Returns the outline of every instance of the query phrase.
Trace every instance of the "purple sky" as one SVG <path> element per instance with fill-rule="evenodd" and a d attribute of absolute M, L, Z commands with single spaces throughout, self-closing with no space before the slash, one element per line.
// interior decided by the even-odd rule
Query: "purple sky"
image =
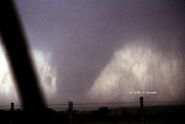
<path fill-rule="evenodd" d="M 102 100 L 102 102 L 121 101 L 129 101 L 137 99 L 137 95 L 129 94 L 129 91 L 135 90 L 144 91 L 149 90 L 156 91 L 157 95 L 147 95 L 146 98 L 151 99 L 155 99 L 159 101 L 166 99 L 164 100 L 184 100 L 185 80 L 185 0 L 96 0 L 15 0 L 16 4 L 22 20 L 25 31 L 32 49 L 38 50 L 44 53 L 49 53 L 51 57 L 50 63 L 52 67 L 56 69 L 56 83 L 57 87 L 56 92 L 56 97 L 52 98 L 51 103 L 58 103 L 68 101 L 69 99 L 80 102 L 87 101 L 97 101 Z M 125 63 L 128 62 L 126 66 L 122 67 L 120 63 Z M 144 76 L 149 73 L 148 77 Z M 163 72 L 163 68 L 167 69 Z M 142 84 L 143 81 L 147 84 Z"/>

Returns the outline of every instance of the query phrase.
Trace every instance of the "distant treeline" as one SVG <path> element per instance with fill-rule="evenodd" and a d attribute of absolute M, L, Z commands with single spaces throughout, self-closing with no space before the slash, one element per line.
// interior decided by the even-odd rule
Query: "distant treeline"
<path fill-rule="evenodd" d="M 56 111 L 50 108 L 47 108 L 45 112 L 48 116 L 47 117 L 51 124 L 79 124 L 96 123 L 94 124 L 101 123 L 120 123 L 127 123 L 131 124 L 134 123 L 151 124 L 155 123 L 164 124 L 184 124 L 185 122 L 185 106 L 161 106 L 145 107 L 143 112 L 140 107 L 126 107 L 114 108 L 114 109 L 106 107 L 100 107 L 99 109 L 95 110 L 73 110 L 73 108 L 70 108 L 71 106 L 68 108 L 70 109 L 63 111 Z M 21 123 L 25 118 L 24 119 L 25 114 L 23 110 L 0 110 L 0 123 L 5 124 L 15 123 L 16 124 Z"/>

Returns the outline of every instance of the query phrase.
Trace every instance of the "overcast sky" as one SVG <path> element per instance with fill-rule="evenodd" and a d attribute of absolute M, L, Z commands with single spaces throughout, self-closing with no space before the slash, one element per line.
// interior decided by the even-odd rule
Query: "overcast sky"
<path fill-rule="evenodd" d="M 55 97 L 51 98 L 51 103 L 59 103 L 68 101 L 70 99 L 79 102 L 93 101 L 97 102 L 128 101 L 132 101 L 139 98 L 140 95 L 135 94 L 131 94 L 131 91 L 152 91 L 157 93 L 144 95 L 149 100 L 185 100 L 185 22 L 185 0 L 15 0 L 16 4 L 19 11 L 25 32 L 32 50 L 40 51 L 45 56 L 49 56 L 48 62 L 52 68 L 51 70 L 55 72 L 53 77 L 57 80 L 49 79 L 46 80 L 56 82 L 56 88 Z"/>

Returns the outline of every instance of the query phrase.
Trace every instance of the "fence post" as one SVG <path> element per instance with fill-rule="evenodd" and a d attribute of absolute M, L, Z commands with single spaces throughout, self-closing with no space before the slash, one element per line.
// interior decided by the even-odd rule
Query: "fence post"
<path fill-rule="evenodd" d="M 73 108 L 73 102 L 71 101 L 69 101 L 69 124 L 72 124 L 73 120 L 72 121 Z"/>
<path fill-rule="evenodd" d="M 11 106 L 10 115 L 10 123 L 14 123 L 14 104 L 15 103 L 11 102 Z"/>
<path fill-rule="evenodd" d="M 11 110 L 13 113 L 14 109 L 14 103 L 12 101 L 11 106 Z"/>
<path fill-rule="evenodd" d="M 141 95 L 140 100 L 140 108 L 141 114 L 140 112 L 141 116 L 140 114 L 141 118 L 141 124 L 145 124 L 145 119 L 144 115 L 145 117 L 144 110 L 144 102 L 143 104 L 144 99 Z"/>

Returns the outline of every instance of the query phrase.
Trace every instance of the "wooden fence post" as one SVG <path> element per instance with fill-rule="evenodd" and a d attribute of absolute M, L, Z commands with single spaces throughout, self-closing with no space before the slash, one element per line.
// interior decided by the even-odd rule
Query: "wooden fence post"
<path fill-rule="evenodd" d="M 12 101 L 11 106 L 11 111 L 14 111 L 14 103 Z"/>
<path fill-rule="evenodd" d="M 145 124 L 145 120 L 144 107 L 144 102 L 143 104 L 144 99 L 141 95 L 140 100 L 140 112 L 141 120 L 141 124 Z"/>
<path fill-rule="evenodd" d="M 69 124 L 72 124 L 73 120 L 72 116 L 73 112 L 73 102 L 71 101 L 69 101 Z"/>

